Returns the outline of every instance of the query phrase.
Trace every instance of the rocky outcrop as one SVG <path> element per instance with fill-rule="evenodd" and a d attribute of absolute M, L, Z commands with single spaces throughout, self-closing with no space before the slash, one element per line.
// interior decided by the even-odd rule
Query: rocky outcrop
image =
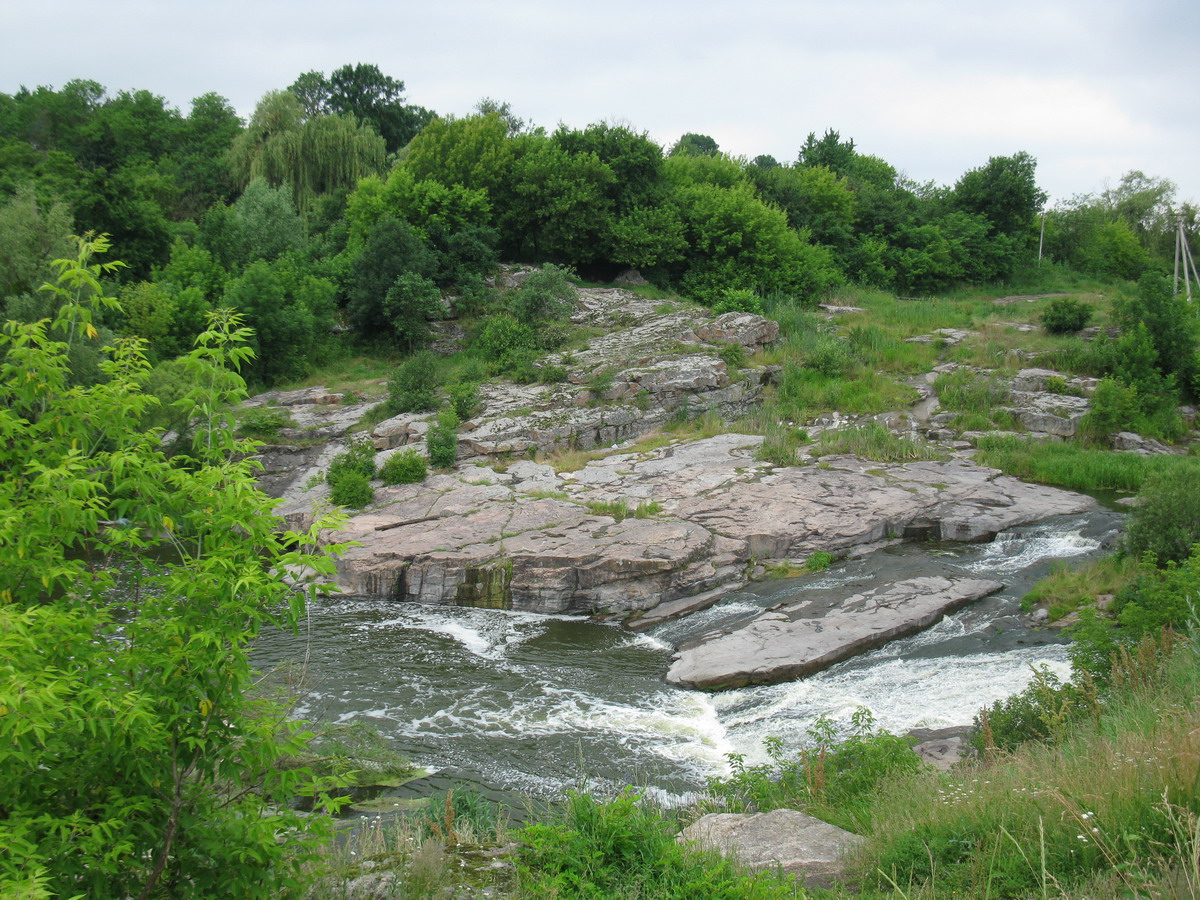
<path fill-rule="evenodd" d="M 704 816 L 684 829 L 677 838 L 679 842 L 721 852 L 734 858 L 752 870 L 779 870 L 794 877 L 801 886 L 815 888 L 828 888 L 846 876 L 845 858 L 863 839 L 856 835 L 795 810 L 779 809 L 767 813 L 749 814 L 714 813 Z"/>
<path fill-rule="evenodd" d="M 353 594 L 437 604 L 487 606 L 543 612 L 635 614 L 643 625 L 703 607 L 745 581 L 751 560 L 803 560 L 818 549 L 839 554 L 897 539 L 982 540 L 1015 525 L 1089 508 L 1095 502 L 1081 495 L 1026 484 L 963 460 L 880 465 L 848 457 L 827 457 L 804 466 L 776 467 L 755 458 L 761 436 L 727 434 L 642 452 L 635 449 L 593 461 L 576 472 L 556 473 L 551 467 L 522 461 L 506 469 L 464 465 L 455 474 L 433 475 L 422 484 L 377 489 L 374 504 L 326 539 L 356 542 L 338 562 L 339 584 Z M 322 485 L 280 506 L 291 527 L 307 527 L 324 496 Z"/>
<path fill-rule="evenodd" d="M 581 289 L 573 322 L 577 326 L 610 329 L 578 350 L 550 354 L 540 363 L 544 369 L 560 369 L 560 383 L 527 385 L 493 384 L 480 387 L 480 410 L 460 426 L 459 459 L 465 459 L 575 448 L 609 447 L 662 426 L 683 408 L 696 413 L 711 410 L 727 421 L 749 412 L 774 372 L 766 367 L 733 369 L 720 354 L 721 348 L 734 344 L 751 353 L 778 339 L 778 324 L 761 316 L 732 312 L 710 319 L 701 307 L 648 301 L 631 292 L 615 288 Z M 377 424 L 372 433 L 377 447 L 382 450 L 424 441 L 426 415 L 407 414 Z"/>
<path fill-rule="evenodd" d="M 770 684 L 809 675 L 887 642 L 931 626 L 947 614 L 1004 586 L 999 582 L 977 579 L 948 579 L 937 575 L 901 581 L 875 590 L 846 597 L 831 595 L 775 606 L 734 631 L 712 633 L 680 647 L 666 676 L 668 682 L 685 687 L 711 689 L 737 688 L 748 684 Z"/>

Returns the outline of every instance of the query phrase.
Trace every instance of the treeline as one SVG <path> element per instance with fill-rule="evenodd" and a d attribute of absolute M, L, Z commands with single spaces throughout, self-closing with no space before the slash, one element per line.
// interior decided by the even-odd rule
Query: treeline
<path fill-rule="evenodd" d="M 267 93 L 244 125 L 224 98 L 206 93 L 184 115 L 147 90 L 110 94 L 91 80 L 0 95 L 0 293 L 6 317 L 28 321 L 49 315 L 52 299 L 37 288 L 50 278 L 49 261 L 68 254 L 68 234 L 108 232 L 128 264 L 118 284 L 122 310 L 99 326 L 146 338 L 153 360 L 167 361 L 187 349 L 214 307 L 235 306 L 255 331 L 254 382 L 269 383 L 299 375 L 336 346 L 330 335 L 347 325 L 358 339 L 415 348 L 425 319 L 441 315 L 445 296 L 460 315 L 487 312 L 485 279 L 499 260 L 561 264 L 598 280 L 635 267 L 654 282 L 715 306 L 734 291 L 811 300 L 846 282 L 878 286 L 906 295 L 929 295 L 962 284 L 1012 281 L 1036 261 L 1045 194 L 1036 186 L 1036 161 L 1026 153 L 994 157 L 947 187 L 911 183 L 886 161 L 863 153 L 835 131 L 810 135 L 791 164 L 764 155 L 748 161 L 724 155 L 712 137 L 687 133 L 667 150 L 628 126 L 603 123 L 550 131 L 523 123 L 506 104 L 482 100 L 473 115 L 456 119 L 404 102 L 404 84 L 369 64 L 301 74 L 288 89 Z M 1112 191 L 1079 199 L 1045 218 L 1045 253 L 1050 260 L 1090 275 L 1129 280 L 1172 263 L 1175 191 L 1171 183 L 1132 171 Z M 1184 206 L 1187 227 L 1195 233 L 1195 209 Z"/>

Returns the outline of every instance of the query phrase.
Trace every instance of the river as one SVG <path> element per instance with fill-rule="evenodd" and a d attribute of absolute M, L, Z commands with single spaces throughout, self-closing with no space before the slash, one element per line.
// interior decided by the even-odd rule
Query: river
<path fill-rule="evenodd" d="M 979 707 L 1021 690 L 1029 681 L 1032 667 L 1045 665 L 1061 676 L 1070 673 L 1066 651 L 1057 631 L 1028 629 L 1019 614 L 1019 598 L 1059 560 L 1076 563 L 1102 554 L 1120 527 L 1120 514 L 1101 509 L 1006 531 L 989 544 L 907 544 L 839 564 L 818 575 L 759 583 L 732 593 L 710 609 L 641 634 L 569 617 L 343 599 L 313 607 L 301 636 L 275 631 L 262 634 L 253 659 L 262 671 L 289 664 L 304 670 L 298 714 L 322 723 L 367 719 L 393 740 L 397 748 L 435 773 L 407 790 L 428 793 L 465 780 L 496 799 L 554 796 L 570 786 L 612 791 L 627 784 L 639 784 L 665 802 L 683 802 L 711 776 L 727 773 L 729 752 L 761 762 L 763 737 L 777 736 L 797 748 L 816 717 L 826 715 L 843 724 L 858 706 L 868 707 L 882 726 L 898 734 L 911 728 L 969 724 Z M 796 682 L 710 694 L 674 688 L 661 680 L 676 642 L 749 618 L 765 608 L 809 591 L 857 592 L 884 581 L 938 573 L 995 578 L 1007 587 L 920 633 Z"/>

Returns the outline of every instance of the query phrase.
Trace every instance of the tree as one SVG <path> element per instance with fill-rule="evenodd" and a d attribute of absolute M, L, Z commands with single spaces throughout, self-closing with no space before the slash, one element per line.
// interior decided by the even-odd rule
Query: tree
<path fill-rule="evenodd" d="M 326 80 L 322 72 L 312 71 L 302 74 L 289 89 L 299 99 L 310 119 L 329 114 L 352 116 L 359 121 L 369 123 L 384 140 L 389 153 L 393 153 L 406 145 L 434 117 L 431 112 L 421 107 L 406 105 L 403 101 L 404 83 L 386 75 L 374 64 L 359 64 L 338 67 Z"/>
<path fill-rule="evenodd" d="M 428 248 L 410 225 L 392 216 L 384 216 L 372 230 L 362 251 L 353 262 L 349 275 L 350 284 L 347 311 L 350 321 L 365 338 L 389 336 L 392 330 L 392 325 L 385 303 L 388 292 L 395 286 L 397 279 L 406 272 L 428 277 L 434 268 L 434 259 Z"/>
<path fill-rule="evenodd" d="M 827 168 L 840 175 L 849 175 L 853 169 L 857 155 L 854 140 L 841 141 L 839 132 L 829 128 L 821 138 L 817 139 L 814 132 L 810 132 L 798 156 L 798 165 L 804 167 L 821 166 Z"/>
<path fill-rule="evenodd" d="M 684 133 L 669 150 L 669 156 L 715 156 L 719 151 L 719 146 L 716 140 L 710 136 L 696 133 Z"/>
<path fill-rule="evenodd" d="M 303 212 L 320 195 L 334 191 L 352 189 L 360 178 L 383 171 L 386 159 L 385 141 L 370 126 L 349 115 L 321 115 L 309 118 L 299 100 L 288 91 L 268 93 L 260 102 L 246 130 L 234 142 L 228 158 L 235 183 L 244 188 L 255 178 L 264 177 L 271 186 L 288 186 L 297 209 Z"/>
<path fill-rule="evenodd" d="M 284 582 L 283 572 L 310 565 L 320 578 L 333 573 L 330 558 L 313 552 L 318 532 L 281 534 L 269 500 L 253 484 L 252 442 L 234 440 L 230 417 L 217 411 L 245 395 L 234 368 L 246 359 L 245 333 L 235 316 L 219 315 L 185 359 L 191 387 L 184 403 L 199 422 L 188 459 L 166 455 L 157 430 L 144 430 L 141 417 L 152 402 L 143 389 L 149 368 L 135 339 L 108 347 L 105 381 L 90 387 L 67 387 L 69 344 L 93 339 L 95 313 L 116 303 L 102 294 L 100 280 L 114 265 L 94 261 L 106 239 L 80 239 L 77 257 L 59 262 L 54 292 L 62 299 L 55 322 L 4 325 L 0 338 L 0 584 L 0 780 L 5 786 L 0 829 L 0 895 L 31 897 L 274 897 L 300 883 L 300 862 L 329 831 L 327 818 L 300 815 L 287 805 L 297 793 L 319 789 L 310 772 L 280 767 L 283 757 L 299 752 L 307 734 L 275 704 L 255 695 L 248 647 L 265 624 L 293 628 L 316 585 L 294 590 Z"/>
<path fill-rule="evenodd" d="M 985 166 L 970 171 L 963 175 L 954 188 L 953 201 L 957 208 L 984 216 L 992 224 L 993 232 L 1028 241 L 1037 236 L 1034 227 L 1036 215 L 1046 199 L 1046 195 L 1036 186 L 1036 161 L 1029 153 L 1019 152 L 1010 157 L 992 157 Z"/>

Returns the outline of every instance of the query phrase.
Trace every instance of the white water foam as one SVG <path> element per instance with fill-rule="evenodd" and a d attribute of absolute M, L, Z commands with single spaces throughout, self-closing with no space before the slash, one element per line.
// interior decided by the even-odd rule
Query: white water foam
<path fill-rule="evenodd" d="M 1100 546 L 1100 541 L 1085 537 L 1078 530 L 1044 534 L 1004 533 L 997 536 L 993 542 L 986 547 L 977 559 L 963 563 L 963 568 L 973 572 L 1002 574 L 1018 572 L 1044 559 L 1075 557 L 1095 552 Z"/>
<path fill-rule="evenodd" d="M 900 734 L 916 727 L 942 727 L 969 723 L 981 707 L 1021 691 L 1031 681 L 1034 667 L 1046 665 L 1055 675 L 1066 679 L 1071 671 L 1064 647 L 1049 645 L 1021 649 L 1001 654 L 982 654 L 936 659 L 881 659 L 869 665 L 840 666 L 801 681 L 767 687 L 745 688 L 714 695 L 714 703 L 728 733 L 728 741 L 752 763 L 767 761 L 761 742 L 767 737 L 781 737 L 789 747 L 805 744 L 808 730 L 819 716 L 826 716 L 844 727 L 855 710 L 865 706 L 875 717 L 878 727 Z"/>

